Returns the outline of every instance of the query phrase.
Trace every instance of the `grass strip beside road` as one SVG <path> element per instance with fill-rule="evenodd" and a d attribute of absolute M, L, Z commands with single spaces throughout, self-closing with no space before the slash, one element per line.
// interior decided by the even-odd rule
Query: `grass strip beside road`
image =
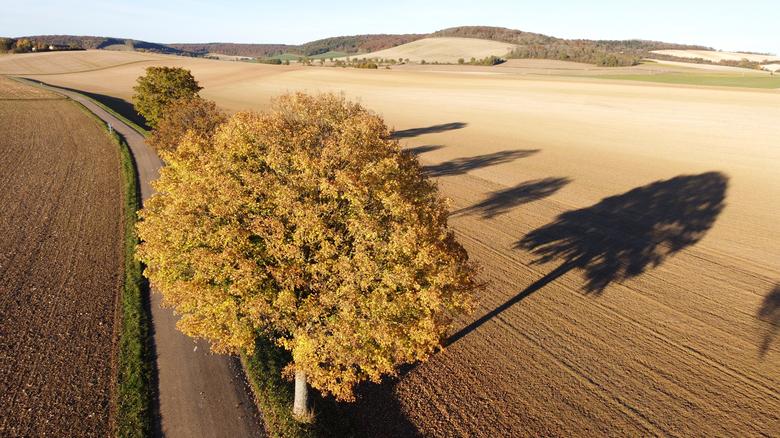
<path fill-rule="evenodd" d="M 152 360 L 150 334 L 150 317 L 146 306 L 141 265 L 134 255 L 138 241 L 135 226 L 141 203 L 136 166 L 128 145 L 122 136 L 114 130 L 109 130 L 106 123 L 82 105 L 73 101 L 103 127 L 114 143 L 119 147 L 123 192 L 124 235 L 123 239 L 124 255 L 124 283 L 120 302 L 121 326 L 119 337 L 115 400 L 115 436 L 120 437 L 149 437 L 152 432 L 153 399 L 152 374 Z"/>
<path fill-rule="evenodd" d="M 263 418 L 266 430 L 270 436 L 285 438 L 312 438 L 318 436 L 313 425 L 297 422 L 292 415 L 292 409 L 294 394 L 293 383 L 282 378 L 282 370 L 290 361 L 290 354 L 269 341 L 259 337 L 255 343 L 255 351 L 253 355 L 242 354 L 241 359 L 250 385 Z"/>

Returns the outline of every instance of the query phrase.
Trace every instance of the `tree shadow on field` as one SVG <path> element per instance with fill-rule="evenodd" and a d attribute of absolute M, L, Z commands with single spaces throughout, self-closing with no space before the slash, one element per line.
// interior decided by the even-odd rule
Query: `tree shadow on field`
<path fill-rule="evenodd" d="M 590 207 L 562 213 L 554 222 L 532 231 L 516 243 L 515 248 L 530 251 L 538 257 L 533 264 L 543 264 L 557 260 L 563 260 L 558 267 L 503 304 L 449 338 L 448 343 L 454 342 L 556 279 L 574 269 L 583 269 L 586 280 L 584 290 L 588 293 L 600 294 L 610 283 L 638 276 L 651 267 L 657 267 L 668 257 L 698 242 L 713 225 L 724 207 L 728 178 L 722 173 L 710 172 L 705 174 L 681 176 L 640 187 L 620 195 L 609 197 Z"/>
<path fill-rule="evenodd" d="M 524 158 L 539 152 L 539 149 L 533 150 L 511 150 L 464 158 L 459 158 L 434 165 L 425 166 L 424 171 L 427 176 L 434 177 L 448 176 L 464 174 L 475 169 L 507 163 L 517 159 Z"/>
<path fill-rule="evenodd" d="M 430 126 L 426 127 L 416 128 L 398 131 L 394 131 L 391 135 L 391 139 L 411 138 L 426 134 L 443 132 L 461 129 L 467 126 L 467 124 L 462 122 L 451 122 L 453 123 L 448 123 Z"/>
<path fill-rule="evenodd" d="M 361 437 L 411 437 L 420 436 L 416 428 L 405 415 L 393 391 L 400 378 L 413 369 L 415 365 L 410 365 L 400 368 L 398 378 L 384 378 L 382 384 L 365 383 L 358 386 L 355 392 L 356 402 L 339 402 L 331 396 L 324 396 L 317 390 L 310 391 L 312 406 L 317 419 L 310 425 L 294 422 L 290 424 L 293 418 L 284 419 L 274 410 L 284 409 L 286 413 L 292 407 L 294 396 L 293 382 L 282 377 L 282 370 L 293 360 L 290 353 L 263 337 L 257 337 L 254 354 L 246 356 L 248 376 L 260 395 L 261 405 L 267 409 L 260 414 L 272 416 L 274 422 L 288 429 L 288 436 Z"/>
<path fill-rule="evenodd" d="M 760 356 L 764 357 L 769 349 L 780 328 L 780 284 L 778 284 L 765 296 L 761 306 L 757 313 L 758 318 L 769 324 L 760 347 Z"/>
<path fill-rule="evenodd" d="M 337 410 L 336 414 L 342 417 L 350 419 L 351 426 L 350 435 L 358 437 L 387 438 L 404 437 L 418 437 L 422 436 L 415 425 L 411 422 L 404 412 L 395 394 L 394 390 L 401 378 L 413 370 L 417 365 L 405 365 L 400 369 L 397 377 L 385 377 L 381 384 L 367 382 L 360 385 L 356 388 L 356 401 L 352 403 L 346 403 L 330 404 Z M 336 433 L 329 436 L 345 436 L 344 434 Z M 339 432 L 333 430 L 329 432 Z"/>
<path fill-rule="evenodd" d="M 438 150 L 445 147 L 442 145 L 425 145 L 403 149 L 403 152 L 411 155 L 417 157 L 426 153 Z"/>
<path fill-rule="evenodd" d="M 493 192 L 488 198 L 481 202 L 471 206 L 453 212 L 453 215 L 467 214 L 477 214 L 487 219 L 506 213 L 513 208 L 548 197 L 555 193 L 566 185 L 572 181 L 567 178 L 546 178 L 525 182 L 510 188 Z"/>
<path fill-rule="evenodd" d="M 80 90 L 64 88 L 66 89 L 83 94 L 97 101 L 110 108 L 130 121 L 147 130 L 152 130 L 146 123 L 145 118 L 137 113 L 132 103 L 119 98 Z"/>

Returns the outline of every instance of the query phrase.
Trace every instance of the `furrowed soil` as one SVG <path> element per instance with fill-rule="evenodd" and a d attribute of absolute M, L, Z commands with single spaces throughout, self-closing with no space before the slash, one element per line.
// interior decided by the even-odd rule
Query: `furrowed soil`
<path fill-rule="evenodd" d="M 110 416 L 117 300 L 121 290 L 123 269 L 122 235 L 122 197 L 118 149 L 98 124 L 73 103 L 56 95 L 0 78 L 0 204 L 4 210 L 0 218 L 0 436 L 108 436 L 111 432 Z"/>
<path fill-rule="evenodd" d="M 780 224 L 778 219 L 780 152 L 780 93 L 775 90 L 748 90 L 530 75 L 465 67 L 450 71 L 359 70 L 256 65 L 169 57 L 165 64 L 189 68 L 204 87 L 203 95 L 231 111 L 266 108 L 271 97 L 291 90 L 341 91 L 384 116 L 405 148 L 418 155 L 445 195 L 453 200 L 451 223 L 487 283 L 474 314 L 458 320 L 446 348 L 427 362 L 405 370 L 399 380 L 366 391 L 356 409 L 370 436 L 402 436 L 416 433 L 428 436 L 777 436 L 780 432 Z M 37 78 L 57 84 L 128 101 L 136 77 L 157 60 L 92 72 Z"/>

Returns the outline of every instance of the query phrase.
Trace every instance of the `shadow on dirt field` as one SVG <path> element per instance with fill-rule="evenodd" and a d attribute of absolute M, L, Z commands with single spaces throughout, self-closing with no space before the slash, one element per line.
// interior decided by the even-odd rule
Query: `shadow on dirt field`
<path fill-rule="evenodd" d="M 445 132 L 447 131 L 461 129 L 467 126 L 467 124 L 462 122 L 451 122 L 453 123 L 448 123 L 418 128 L 409 129 L 400 131 L 395 131 L 391 134 L 391 138 L 396 139 L 417 137 L 426 134 Z"/>
<path fill-rule="evenodd" d="M 478 215 L 484 218 L 491 218 L 506 213 L 513 208 L 545 198 L 552 195 L 571 182 L 569 178 L 545 178 L 536 180 L 524 182 L 514 187 L 494 192 L 485 200 L 474 205 L 452 212 L 452 216 L 464 214 L 469 215 L 473 214 Z"/>
<path fill-rule="evenodd" d="M 612 282 L 625 280 L 640 275 L 648 269 L 660 265 L 668 257 L 698 242 L 713 225 L 724 207 L 728 180 L 727 176 L 717 171 L 695 175 L 685 175 L 639 187 L 623 194 L 606 198 L 593 206 L 563 213 L 554 222 L 532 231 L 515 244 L 515 248 L 529 251 L 539 257 L 532 263 L 543 264 L 559 260 L 562 264 L 515 296 L 450 337 L 447 344 L 455 342 L 520 301 L 573 269 L 584 270 L 586 281 L 583 289 L 588 293 L 600 294 Z"/>
<path fill-rule="evenodd" d="M 769 326 L 766 330 L 759 350 L 761 357 L 765 356 L 769 349 L 780 328 L 780 284 L 778 284 L 765 296 L 761 306 L 757 313 L 759 319 L 766 322 Z"/>

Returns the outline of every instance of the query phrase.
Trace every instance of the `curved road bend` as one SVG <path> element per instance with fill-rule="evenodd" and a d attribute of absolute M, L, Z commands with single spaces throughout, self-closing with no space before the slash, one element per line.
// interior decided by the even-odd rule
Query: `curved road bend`
<path fill-rule="evenodd" d="M 171 310 L 160 306 L 161 298 L 160 293 L 151 293 L 151 306 L 158 375 L 160 417 L 157 429 L 166 437 L 226 437 L 234 438 L 263 436 L 263 426 L 246 382 L 242 368 L 237 358 L 210 354 L 208 343 L 201 341 L 195 342 L 175 329 L 177 319 Z M 133 153 L 139 175 L 141 192 L 144 201 L 154 193 L 150 182 L 157 178 L 162 162 L 145 142 L 143 137 L 133 129 L 80 94 L 53 87 L 46 87 L 82 104 L 124 136 Z"/>

